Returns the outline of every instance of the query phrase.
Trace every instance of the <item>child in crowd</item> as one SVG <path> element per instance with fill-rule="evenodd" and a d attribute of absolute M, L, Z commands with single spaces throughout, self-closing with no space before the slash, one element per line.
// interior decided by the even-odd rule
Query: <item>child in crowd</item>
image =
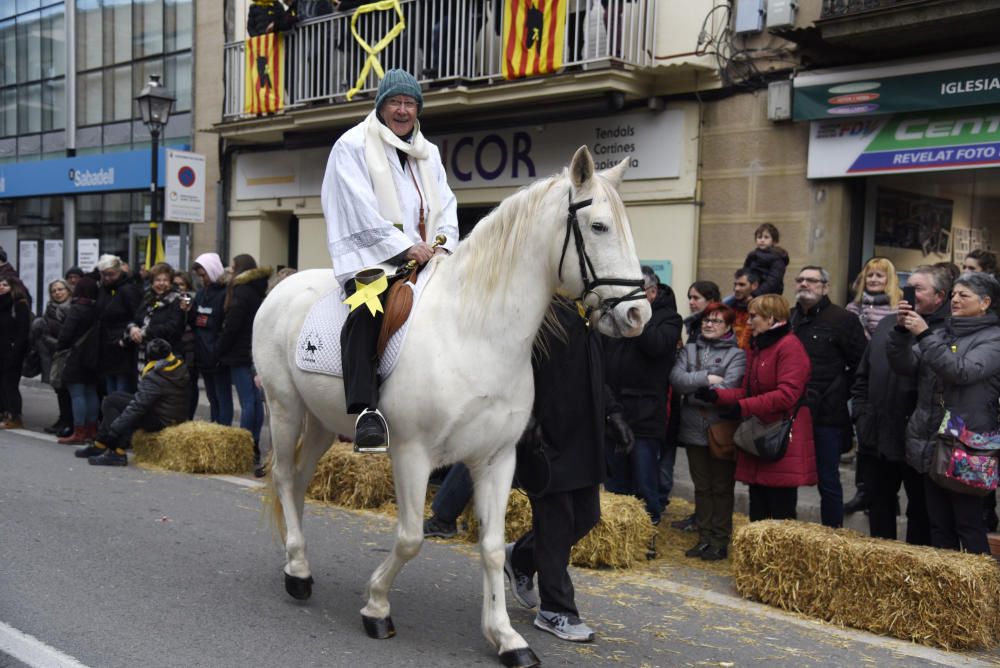
<path fill-rule="evenodd" d="M 756 246 L 746 257 L 743 268 L 753 270 L 761 279 L 760 284 L 753 292 L 754 297 L 765 294 L 783 294 L 783 280 L 786 268 L 789 262 L 789 255 L 784 249 L 777 245 L 780 239 L 779 230 L 771 223 L 762 223 L 755 231 L 755 238 Z"/>

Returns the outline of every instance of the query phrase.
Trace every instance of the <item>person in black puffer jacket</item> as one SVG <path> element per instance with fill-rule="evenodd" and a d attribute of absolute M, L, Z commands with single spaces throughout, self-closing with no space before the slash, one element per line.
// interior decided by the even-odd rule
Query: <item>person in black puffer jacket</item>
<path fill-rule="evenodd" d="M 59 439 L 60 444 L 84 444 L 96 435 L 99 406 L 97 383 L 96 379 L 100 353 L 98 309 L 97 304 L 99 289 L 95 280 L 86 275 L 77 281 L 67 316 L 60 329 L 56 347 L 57 351 L 71 349 L 61 379 L 62 386 L 70 393 L 73 418 L 73 432 Z"/>
<path fill-rule="evenodd" d="M 756 248 L 747 255 L 743 267 L 752 271 L 760 277 L 760 282 L 757 288 L 753 291 L 752 296 L 756 297 L 765 294 L 783 294 L 784 288 L 783 279 L 789 260 L 788 252 L 777 245 L 780 238 L 779 232 L 775 226 L 769 223 L 759 225 L 755 232 Z"/>
<path fill-rule="evenodd" d="M 113 255 L 101 255 L 97 265 L 101 275 L 101 288 L 97 303 L 98 317 L 101 324 L 99 333 L 100 349 L 100 373 L 104 380 L 106 392 L 110 394 L 116 391 L 133 392 L 135 387 L 136 373 L 133 347 L 126 345 L 126 327 L 133 319 L 142 301 L 142 289 L 127 273 L 120 258 Z"/>
<path fill-rule="evenodd" d="M 195 366 L 204 381 L 206 394 L 210 404 L 210 418 L 212 422 L 227 426 L 231 426 L 233 415 L 233 404 L 232 389 L 229 367 L 219 364 L 216 352 L 216 345 L 222 328 L 227 290 L 226 274 L 220 257 L 215 253 L 205 253 L 196 258 L 193 269 L 201 282 L 201 287 L 187 309 L 188 322 L 195 336 L 195 348 L 194 352 Z"/>
<path fill-rule="evenodd" d="M 107 396 L 102 403 L 102 419 L 94 444 L 76 451 L 74 456 L 88 459 L 89 464 L 104 466 L 127 466 L 125 450 L 129 445 L 133 432 L 140 428 L 147 432 L 157 432 L 166 427 L 186 421 L 189 386 L 188 368 L 182 361 L 173 355 L 170 344 L 162 339 L 152 339 L 146 347 L 145 356 L 148 361 L 142 373 L 137 392 L 133 394 L 120 392 Z"/>
<path fill-rule="evenodd" d="M 24 360 L 28 350 L 31 323 L 33 319 L 28 300 L 27 291 L 18 277 L 9 275 L 0 278 L 0 410 L 3 414 L 3 421 L 0 425 L 1 429 L 16 429 L 24 427 L 21 419 L 22 401 L 19 386 Z"/>
<path fill-rule="evenodd" d="M 263 394 L 255 384 L 252 351 L 252 335 L 254 319 L 267 291 L 267 283 L 272 270 L 268 267 L 258 268 L 253 256 L 242 254 L 234 257 L 231 264 L 233 276 L 228 289 L 224 305 L 224 315 L 221 332 L 216 343 L 215 358 L 219 363 L 228 367 L 232 381 L 236 388 L 241 408 L 240 427 L 249 430 L 254 438 L 255 473 L 263 474 L 260 462 L 259 440 L 263 421 Z"/>
<path fill-rule="evenodd" d="M 49 383 L 52 357 L 55 352 L 59 334 L 71 306 L 72 289 L 64 279 L 56 279 L 49 284 L 48 289 L 50 298 L 47 304 L 42 318 L 36 320 L 32 327 L 33 341 L 41 362 L 43 382 Z M 53 425 L 45 428 L 45 432 L 56 434 L 62 438 L 72 432 L 73 421 L 71 400 L 68 391 L 65 387 L 55 389 L 59 410 L 59 417 Z"/>
<path fill-rule="evenodd" d="M 621 494 L 632 494 L 643 499 L 652 521 L 658 524 L 663 506 L 659 482 L 661 450 L 670 458 L 676 454 L 675 448 L 665 448 L 667 433 L 667 401 L 670 373 L 673 366 L 681 333 L 682 321 L 676 310 L 676 303 L 671 290 L 666 286 L 661 286 L 651 269 L 643 267 L 645 294 L 652 306 L 652 316 L 639 337 L 624 339 L 608 339 L 605 344 L 606 380 L 617 402 L 623 405 L 625 420 L 635 435 L 635 446 L 629 456 L 609 454 L 609 478 L 604 487 L 609 491 Z M 669 467 L 672 473 L 672 461 L 668 461 Z"/>

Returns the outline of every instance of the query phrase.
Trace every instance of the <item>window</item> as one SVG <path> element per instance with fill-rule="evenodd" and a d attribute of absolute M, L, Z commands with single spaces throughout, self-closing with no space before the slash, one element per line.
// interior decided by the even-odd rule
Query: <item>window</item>
<path fill-rule="evenodd" d="M 78 70 L 82 71 L 103 67 L 103 34 L 102 9 L 99 0 L 79 0 L 77 4 L 77 15 L 76 24 L 77 28 L 76 45 Z"/>
<path fill-rule="evenodd" d="M 11 20 L 0 22 L 0 86 L 10 85 L 16 83 L 16 67 L 17 63 L 16 48 L 16 35 L 15 22 Z"/>
<path fill-rule="evenodd" d="M 101 69 L 99 71 L 82 74 L 77 77 L 77 124 L 83 126 L 99 124 L 103 121 L 103 89 L 104 73 Z"/>
<path fill-rule="evenodd" d="M 164 25 L 165 40 L 164 49 L 167 53 L 180 50 L 191 49 L 192 45 L 193 15 L 191 0 L 165 0 Z"/>
<path fill-rule="evenodd" d="M 108 65 L 116 63 L 123 63 L 132 60 L 132 8 L 130 0 L 103 0 L 105 25 L 114 27 L 112 29 L 104 32 L 104 63 Z"/>
<path fill-rule="evenodd" d="M 173 113 L 191 111 L 192 101 L 192 56 L 189 51 L 178 55 L 165 58 L 165 76 L 164 81 L 167 87 L 176 98 Z"/>
<path fill-rule="evenodd" d="M 107 70 L 104 91 L 105 95 L 104 108 L 104 122 L 111 122 L 132 119 L 133 98 L 132 79 L 132 66 L 128 64 Z"/>
<path fill-rule="evenodd" d="M 20 134 L 41 132 L 42 126 L 42 116 L 41 83 L 18 86 L 17 92 L 18 129 Z"/>
<path fill-rule="evenodd" d="M 140 58 L 163 53 L 163 9 L 162 0 L 136 0 L 133 6 L 133 58 Z"/>
<path fill-rule="evenodd" d="M 58 78 L 42 82 L 42 98 L 41 102 L 42 112 L 42 131 L 65 129 L 65 78 Z"/>
<path fill-rule="evenodd" d="M 41 12 L 33 12 L 16 18 L 17 81 L 20 83 L 41 80 Z"/>
<path fill-rule="evenodd" d="M 17 93 L 16 88 L 8 88 L 6 89 L 0 89 L 0 136 L 12 136 L 17 134 Z"/>
<path fill-rule="evenodd" d="M 61 5 L 44 9 L 41 14 L 41 72 L 43 78 L 62 76 L 65 72 L 65 30 L 64 9 Z"/>

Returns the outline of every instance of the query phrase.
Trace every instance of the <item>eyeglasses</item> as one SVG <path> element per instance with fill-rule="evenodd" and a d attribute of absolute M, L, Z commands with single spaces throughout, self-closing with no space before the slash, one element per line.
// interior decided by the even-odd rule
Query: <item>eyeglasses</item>
<path fill-rule="evenodd" d="M 389 109 L 397 109 L 404 108 L 402 109 L 412 110 L 417 108 L 417 100 L 392 98 L 386 101 L 385 104 Z"/>
<path fill-rule="evenodd" d="M 795 277 L 795 283 L 807 283 L 812 284 L 825 283 L 827 282 L 819 278 L 805 277 Z"/>
<path fill-rule="evenodd" d="M 725 320 L 721 319 L 705 319 L 701 322 L 702 326 L 709 325 L 715 326 L 716 325 L 720 325 L 720 326 L 725 324 Z"/>

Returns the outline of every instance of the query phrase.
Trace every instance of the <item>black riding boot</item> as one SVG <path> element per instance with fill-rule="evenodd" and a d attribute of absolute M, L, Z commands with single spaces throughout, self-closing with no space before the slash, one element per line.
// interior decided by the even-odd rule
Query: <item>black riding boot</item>
<path fill-rule="evenodd" d="M 365 305 L 361 305 L 350 312 L 345 321 L 341 333 L 341 352 L 347 412 L 351 414 L 359 414 L 355 427 L 354 448 L 356 452 L 385 452 L 388 446 L 388 435 L 386 422 L 378 409 L 379 387 L 377 341 L 384 313 L 378 312 L 373 316 Z M 354 280 L 348 282 L 348 297 L 355 292 Z"/>

